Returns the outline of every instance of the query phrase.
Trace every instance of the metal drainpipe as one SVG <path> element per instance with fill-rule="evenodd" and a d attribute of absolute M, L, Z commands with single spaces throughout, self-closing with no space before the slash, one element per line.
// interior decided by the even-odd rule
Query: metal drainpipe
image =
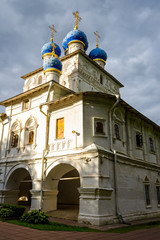
<path fill-rule="evenodd" d="M 47 115 L 44 111 L 43 113 L 42 106 L 47 105 L 47 104 L 49 97 L 50 92 L 52 87 L 54 83 L 55 82 L 51 81 L 49 87 L 47 96 L 46 103 L 43 104 L 39 106 L 40 110 L 41 113 L 45 115 L 46 119 L 46 128 L 45 143 L 45 147 L 42 154 L 42 165 L 41 180 L 41 189 L 40 208 L 42 211 L 43 203 L 43 191 L 44 175 L 44 167 L 45 159 L 45 155 L 48 150 L 47 148 L 48 146 L 48 138 L 49 122 L 49 116 L 47 112 Z"/>
<path fill-rule="evenodd" d="M 125 221 L 123 218 L 122 214 L 117 210 L 119 210 L 118 199 L 117 194 L 118 196 L 117 191 L 118 187 L 117 186 L 117 153 L 115 149 L 113 149 L 113 139 L 112 141 L 113 137 L 112 124 L 112 115 L 113 111 L 118 104 L 120 100 L 120 95 L 115 95 L 117 100 L 116 101 L 111 108 L 109 112 L 109 116 L 110 128 L 110 148 L 114 155 L 114 180 L 115 196 L 115 206 L 116 214 L 120 220 L 123 224 L 127 224 L 130 225 L 130 223 Z"/>
<path fill-rule="evenodd" d="M 115 206 L 116 214 L 119 218 L 118 207 L 117 191 L 117 154 L 115 149 L 113 149 L 113 138 L 112 123 L 112 115 L 113 111 L 118 104 L 120 100 L 120 95 L 115 95 L 116 97 L 116 101 L 110 109 L 109 113 L 109 117 L 110 131 L 110 148 L 114 155 L 114 180 L 115 196 Z"/>

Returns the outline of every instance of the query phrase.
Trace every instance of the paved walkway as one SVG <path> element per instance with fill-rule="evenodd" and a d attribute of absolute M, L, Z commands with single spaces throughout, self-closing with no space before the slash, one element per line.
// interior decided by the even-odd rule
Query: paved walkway
<path fill-rule="evenodd" d="M 160 229 L 159 227 L 145 230 L 140 230 L 127 233 L 123 234 L 115 233 L 108 233 L 100 232 L 102 233 L 96 232 L 92 233 L 86 232 L 76 232 L 46 231 L 42 231 L 24 227 L 4 222 L 0 222 L 0 240 L 31 240 L 35 239 L 42 240 L 80 240 L 84 239 L 91 240 L 133 240 L 144 240 L 142 239 L 149 240 L 159 240 L 160 238 Z"/>

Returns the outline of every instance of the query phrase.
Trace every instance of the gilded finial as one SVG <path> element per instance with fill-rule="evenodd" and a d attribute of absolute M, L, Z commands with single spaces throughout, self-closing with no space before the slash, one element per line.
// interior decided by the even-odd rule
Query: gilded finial
<path fill-rule="evenodd" d="M 54 31 L 56 34 L 57 30 L 56 32 L 55 27 L 54 25 L 48 27 L 52 30 L 51 37 L 51 43 L 52 41 L 51 46 L 53 46 L 52 55 L 53 56 L 55 56 L 55 49 L 56 47 L 53 41 Z"/>
<path fill-rule="evenodd" d="M 55 27 L 54 25 L 48 27 L 52 30 L 51 37 L 51 41 L 53 42 L 54 31 L 56 34 L 57 30 L 56 32 Z"/>
<path fill-rule="evenodd" d="M 100 38 L 99 34 L 98 36 L 98 31 L 94 32 L 94 33 L 96 36 L 96 45 L 97 49 L 99 45 L 98 42 L 98 38 Z"/>
<path fill-rule="evenodd" d="M 73 14 L 75 17 L 75 26 L 74 30 L 78 29 L 78 21 L 81 21 L 83 19 L 77 15 L 79 15 L 79 12 L 77 11 L 75 12 L 73 12 Z"/>

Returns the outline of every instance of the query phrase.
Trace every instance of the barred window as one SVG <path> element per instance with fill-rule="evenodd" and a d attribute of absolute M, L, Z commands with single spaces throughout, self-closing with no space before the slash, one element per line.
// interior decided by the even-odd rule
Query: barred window
<path fill-rule="evenodd" d="M 13 148 L 18 146 L 18 138 L 19 138 L 17 133 L 16 135 L 13 131 L 11 134 L 11 147 Z"/>
<path fill-rule="evenodd" d="M 149 147 L 151 152 L 155 152 L 154 149 L 154 145 L 153 140 L 150 136 L 149 141 Z"/>
<path fill-rule="evenodd" d="M 120 133 L 118 124 L 114 124 L 114 131 L 115 137 L 116 139 L 120 139 Z"/>
<path fill-rule="evenodd" d="M 34 131 L 30 131 L 29 134 L 28 144 L 33 144 L 34 142 Z"/>
<path fill-rule="evenodd" d="M 157 196 L 157 202 L 159 206 L 160 204 L 160 186 L 156 186 Z"/>
<path fill-rule="evenodd" d="M 140 133 L 136 133 L 136 146 L 142 148 L 143 144 L 142 134 Z"/>
<path fill-rule="evenodd" d="M 150 198 L 149 185 L 147 184 L 145 184 L 145 193 L 146 201 L 146 205 L 149 206 L 150 204 Z"/>

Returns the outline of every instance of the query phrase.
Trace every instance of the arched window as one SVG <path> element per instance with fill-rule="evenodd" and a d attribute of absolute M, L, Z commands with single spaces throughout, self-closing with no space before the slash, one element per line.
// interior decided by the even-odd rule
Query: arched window
<path fill-rule="evenodd" d="M 153 139 L 150 137 L 149 138 L 149 147 L 151 152 L 155 152 L 154 147 Z"/>
<path fill-rule="evenodd" d="M 36 137 L 37 129 L 38 125 L 36 120 L 35 117 L 31 116 L 26 122 L 25 127 L 25 135 L 24 139 L 25 137 L 24 145 L 32 145 L 34 148 L 36 145 Z"/>
<path fill-rule="evenodd" d="M 33 130 L 29 132 L 29 139 L 28 144 L 33 144 L 34 142 L 34 131 Z"/>
<path fill-rule="evenodd" d="M 143 144 L 143 141 L 142 134 L 138 132 L 137 134 L 136 132 L 136 146 L 140 148 L 142 148 Z"/>
<path fill-rule="evenodd" d="M 100 75 L 100 83 L 103 84 L 103 78 L 101 74 Z"/>
<path fill-rule="evenodd" d="M 20 141 L 20 139 L 21 125 L 19 121 L 20 120 L 16 120 L 12 125 L 11 127 L 10 142 L 10 146 L 11 148 L 15 148 L 19 147 Z"/>
<path fill-rule="evenodd" d="M 113 130 L 114 136 L 113 136 L 115 140 L 120 140 L 124 142 L 125 142 L 125 134 L 124 125 L 125 123 L 124 118 L 122 114 L 122 113 L 119 108 L 117 108 L 114 110 L 113 117 Z"/>
<path fill-rule="evenodd" d="M 119 128 L 118 124 L 114 124 L 114 131 L 115 137 L 116 139 L 120 139 L 120 135 Z"/>
<path fill-rule="evenodd" d="M 13 148 L 18 146 L 18 137 L 19 139 L 18 134 L 13 133 L 15 132 L 11 132 L 11 147 Z"/>
<path fill-rule="evenodd" d="M 146 176 L 143 182 L 144 182 L 145 191 L 146 205 L 149 206 L 150 206 L 151 201 L 150 200 L 150 183 L 148 177 Z"/>
<path fill-rule="evenodd" d="M 42 76 L 40 75 L 38 79 L 38 84 L 41 84 L 42 82 Z"/>

